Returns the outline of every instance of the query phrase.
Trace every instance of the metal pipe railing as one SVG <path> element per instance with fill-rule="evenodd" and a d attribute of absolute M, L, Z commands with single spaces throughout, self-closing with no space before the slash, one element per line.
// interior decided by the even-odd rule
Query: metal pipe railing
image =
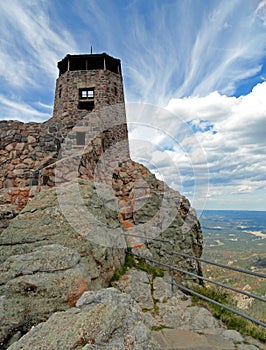
<path fill-rule="evenodd" d="M 261 301 L 266 303 L 266 298 L 261 297 L 251 293 L 234 288 L 235 287 L 228 286 L 220 282 L 215 281 L 202 276 L 197 275 L 187 271 L 180 269 L 177 268 L 173 266 L 175 269 L 179 269 L 177 270 L 182 273 L 187 274 L 205 281 L 227 289 L 244 295 Z M 266 276 L 265 274 L 254 273 L 254 272 L 237 268 L 232 267 L 222 264 L 211 262 L 210 261 L 186 254 L 173 251 L 170 252 L 162 248 L 163 251 L 171 255 L 177 255 L 188 258 L 198 261 L 211 264 L 214 265 L 239 272 L 244 273 L 258 277 L 265 278 Z M 157 238 L 147 237 L 134 234 L 124 234 L 127 236 L 131 236 L 140 238 L 144 238 L 152 241 L 153 240 L 163 242 L 173 243 L 172 241 L 168 240 L 164 240 Z M 167 267 L 171 268 L 171 265 Z"/>
<path fill-rule="evenodd" d="M 244 295 L 258 300 L 264 302 L 266 302 L 266 298 L 260 296 L 254 295 L 256 294 L 251 293 L 235 288 L 214 280 L 201 276 L 197 275 L 187 271 L 180 269 L 178 271 L 183 273 L 191 275 L 205 281 L 227 289 Z M 193 257 L 186 254 L 183 254 L 191 258 L 193 258 Z M 178 255 L 180 254 L 178 253 L 177 253 Z M 164 251 L 166 251 L 165 249 Z M 196 260 L 198 260 L 197 258 Z"/>
<path fill-rule="evenodd" d="M 214 300 L 194 291 L 194 290 L 188 288 L 182 285 L 177 284 L 177 283 L 172 280 L 171 282 L 172 286 L 172 291 L 173 289 L 173 285 L 175 285 L 186 291 L 203 299 L 209 301 L 226 309 L 257 324 L 261 326 L 266 328 L 266 323 L 263 322 L 243 313 L 239 311 L 229 307 Z M 204 280 L 207 279 L 202 276 L 180 269 L 165 263 L 159 262 L 149 258 L 144 259 L 154 263 L 158 265 L 164 266 L 177 271 L 188 274 L 194 277 Z M 128 253 L 130 254 L 139 257 L 138 255 L 131 252 Z M 215 282 L 215 284 L 219 283 L 220 282 Z"/>
<path fill-rule="evenodd" d="M 230 307 L 220 303 L 214 300 L 192 290 L 182 285 L 178 285 L 174 280 L 174 271 L 177 271 L 195 278 L 214 284 L 218 286 L 249 297 L 258 300 L 262 302 L 266 302 L 266 298 L 244 291 L 238 289 L 196 274 L 174 266 L 174 255 L 180 256 L 184 258 L 191 259 L 208 264 L 214 265 L 223 268 L 254 276 L 261 278 L 266 278 L 266 275 L 255 272 L 233 267 L 218 263 L 214 262 L 204 259 L 195 257 L 185 253 L 181 253 L 167 250 L 162 248 L 162 250 L 171 256 L 172 265 L 164 263 L 145 257 L 145 259 L 155 264 L 163 266 L 169 268 L 171 272 L 171 278 L 172 292 L 175 285 L 186 291 L 199 297 L 222 307 L 225 309 L 245 318 L 261 326 L 266 327 L 265 323 L 254 318 Z M 164 243 L 169 243 L 173 245 L 173 241 L 169 240 L 138 235 L 136 234 L 124 233 L 125 236 L 130 236 L 144 239 L 146 244 L 148 244 L 152 241 L 158 241 Z M 139 255 L 129 252 L 131 254 L 137 257 L 141 257 Z"/>
<path fill-rule="evenodd" d="M 195 291 L 182 285 L 178 284 L 174 282 L 174 285 L 185 291 L 190 293 L 200 298 L 212 303 L 225 309 L 229 311 L 247 319 L 263 327 L 266 327 L 266 323 L 265 323 L 250 316 L 223 304 L 218 302 Z"/>
<path fill-rule="evenodd" d="M 209 264 L 224 268 L 230 270 L 236 271 L 242 273 L 248 274 L 254 276 L 262 278 L 266 278 L 266 274 L 263 274 L 243 269 L 225 265 L 220 263 L 212 262 L 211 261 L 193 256 L 188 255 L 188 254 L 176 252 L 174 252 L 172 253 L 180 256 L 185 257 Z"/>
<path fill-rule="evenodd" d="M 173 241 L 172 240 L 168 240 L 157 238 L 155 238 L 147 236 L 143 236 L 135 234 L 123 233 L 124 236 L 128 236 L 132 237 L 141 238 L 146 240 L 146 242 L 151 241 L 157 241 L 165 243 L 169 243 L 173 245 Z"/>
<path fill-rule="evenodd" d="M 188 275 L 201 280 L 214 284 L 220 287 L 225 288 L 232 291 L 236 292 L 258 300 L 264 302 L 266 302 L 266 299 L 260 296 L 255 295 L 251 293 L 234 288 L 235 287 L 228 286 L 220 282 L 215 281 L 210 279 L 203 276 L 198 275 L 192 272 L 190 272 L 172 265 L 166 264 L 159 262 L 156 261 L 149 258 L 144 258 L 156 264 L 159 264 L 168 268 Z M 133 255 L 138 256 L 138 255 L 132 253 Z"/>

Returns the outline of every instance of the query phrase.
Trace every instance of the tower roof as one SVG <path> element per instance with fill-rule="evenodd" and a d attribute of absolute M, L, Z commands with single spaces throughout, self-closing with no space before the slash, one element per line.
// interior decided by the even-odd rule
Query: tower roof
<path fill-rule="evenodd" d="M 59 69 L 59 76 L 67 71 L 86 70 L 94 70 L 99 69 L 108 70 L 121 75 L 121 63 L 119 59 L 114 58 L 110 56 L 105 53 L 100 54 L 90 54 L 74 55 L 68 54 L 60 61 L 59 61 L 57 65 Z"/>

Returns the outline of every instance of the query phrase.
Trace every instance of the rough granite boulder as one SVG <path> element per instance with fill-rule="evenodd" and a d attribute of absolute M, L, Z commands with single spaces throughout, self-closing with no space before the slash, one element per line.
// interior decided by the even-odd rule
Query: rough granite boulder
<path fill-rule="evenodd" d="M 143 322 L 141 310 L 137 303 L 129 296 L 113 288 L 108 288 L 93 292 L 85 292 L 78 301 L 76 307 L 64 312 L 58 312 L 52 315 L 49 320 L 34 327 L 18 341 L 11 345 L 7 350 L 72 350 L 76 349 L 87 350 L 109 350 L 113 349 L 122 350 L 140 350 L 157 349 L 156 344 L 151 339 L 151 332 Z"/>
<path fill-rule="evenodd" d="M 9 257 L 1 267 L 0 274 L 1 281 L 6 282 L 2 298 L 0 318 L 1 329 L 0 334 L 0 344 L 10 337 L 10 335 L 18 331 L 23 332 L 27 331 L 31 326 L 40 322 L 48 318 L 52 312 L 59 310 L 64 310 L 74 305 L 76 301 L 83 292 L 88 289 L 90 282 L 90 278 L 86 269 L 80 262 L 80 255 L 75 251 L 55 244 L 34 249 L 33 252 Z"/>
<path fill-rule="evenodd" d="M 172 290 L 169 276 L 152 278 L 154 277 L 141 270 L 131 269 L 114 284 L 126 292 L 113 288 L 108 288 L 95 291 L 85 291 L 74 307 L 66 311 L 54 313 L 46 322 L 40 323 L 23 336 L 17 333 L 12 338 L 7 350 L 79 350 L 142 350 L 151 349 L 156 350 L 176 349 L 237 350 L 265 350 L 265 345 L 249 338 L 244 338 L 238 332 L 226 329 L 224 325 L 216 320 L 206 308 L 192 305 L 191 297 L 176 288 Z M 143 299 L 147 294 L 151 297 L 153 307 L 149 310 L 143 306 Z"/>
<path fill-rule="evenodd" d="M 109 281 L 113 274 L 114 270 L 120 267 L 124 263 L 125 249 L 124 241 L 121 243 L 111 239 L 119 231 L 120 225 L 117 212 L 107 207 L 102 201 L 98 195 L 94 184 L 90 181 L 80 180 L 78 184 L 72 182 L 66 187 L 62 189 L 61 197 L 59 196 L 56 188 L 45 190 L 37 194 L 35 198 L 30 202 L 16 218 L 12 220 L 8 228 L 4 230 L 0 236 L 0 263 L 4 263 L 9 257 L 32 252 L 36 248 L 47 245 L 56 244 L 75 250 L 80 254 L 82 264 L 86 267 L 89 272 L 92 282 L 93 287 L 98 288 L 108 285 Z M 77 186 L 81 199 L 81 204 L 73 207 L 74 195 Z M 101 236 L 107 239 L 106 244 L 96 244 L 97 240 L 93 240 L 96 236 Z M 68 213 L 62 211 L 62 203 L 60 203 L 58 198 L 64 201 L 64 208 L 71 207 Z M 76 222 L 71 221 L 72 217 L 76 217 Z M 0 285 L 6 282 L 0 279 Z M 78 227 L 79 223 L 86 227 Z"/>
<path fill-rule="evenodd" d="M 8 228 L 4 230 L 0 236 L 0 293 L 1 297 L 0 310 L 0 346 L 6 346 L 8 339 L 18 332 L 26 333 L 33 325 L 48 319 L 52 313 L 72 307 L 84 291 L 107 287 L 115 271 L 123 266 L 125 254 L 125 249 L 114 239 L 104 246 L 96 243 L 90 238 L 109 235 L 109 238 L 116 234 L 116 229 L 121 228 L 116 212 L 108 208 L 100 199 L 93 184 L 82 180 L 78 184 L 83 206 L 89 212 L 89 208 L 94 215 L 88 215 L 87 220 L 86 232 L 79 232 L 78 228 L 63 215 L 56 190 L 52 189 L 39 193 L 16 218 L 12 220 Z M 71 185 L 64 189 L 66 196 L 63 197 L 66 205 L 73 200 Z M 71 211 L 81 223 L 78 212 Z"/>
<path fill-rule="evenodd" d="M 192 306 L 191 298 L 184 294 L 181 290 L 176 288 L 172 292 L 171 279 L 167 274 L 163 277 L 157 277 L 153 278 L 151 275 L 144 271 L 134 269 L 130 269 L 117 281 L 113 282 L 113 285 L 121 291 L 129 295 L 132 299 L 136 301 L 143 311 L 145 322 L 151 327 L 161 327 L 172 328 L 181 327 L 185 329 L 190 329 L 194 331 L 202 331 L 208 329 L 214 329 L 220 326 L 218 322 L 207 309 L 196 306 Z"/>
<path fill-rule="evenodd" d="M 153 309 L 154 305 L 151 290 L 151 278 L 146 272 L 134 269 L 131 269 L 117 281 L 113 283 L 114 286 L 123 292 L 127 293 L 131 296 L 133 300 L 137 301 L 141 307 L 141 308 L 146 309 Z"/>

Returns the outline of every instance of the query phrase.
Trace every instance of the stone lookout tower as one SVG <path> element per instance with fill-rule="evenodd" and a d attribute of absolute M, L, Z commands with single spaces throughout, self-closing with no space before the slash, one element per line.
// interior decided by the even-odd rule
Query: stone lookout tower
<path fill-rule="evenodd" d="M 94 173 L 91 168 L 96 165 L 104 164 L 105 170 L 101 170 L 105 173 L 112 171 L 106 167 L 115 168 L 119 162 L 126 161 L 129 157 L 128 135 L 124 100 L 123 83 L 120 60 L 112 57 L 105 53 L 99 54 L 66 55 L 58 64 L 59 74 L 56 85 L 54 104 L 53 121 L 62 125 L 62 129 L 68 132 L 68 142 L 71 141 L 72 148 L 75 149 L 86 146 L 93 148 L 86 151 L 86 156 L 83 157 L 81 164 L 86 164 L 84 169 L 80 168 L 80 175 L 85 177 L 86 175 L 90 178 Z"/>
<path fill-rule="evenodd" d="M 114 169 L 121 163 L 129 159 L 128 135 L 124 99 L 122 72 L 120 60 L 103 53 L 97 54 L 68 55 L 58 63 L 59 75 L 56 84 L 53 117 L 43 123 L 24 123 L 16 121 L 0 121 L 0 205 L 18 203 L 19 208 L 25 206 L 33 188 L 37 186 L 54 186 L 61 177 L 63 182 L 74 177 L 79 177 L 111 183 Z M 78 165 L 74 164 L 76 159 L 80 161 Z"/>

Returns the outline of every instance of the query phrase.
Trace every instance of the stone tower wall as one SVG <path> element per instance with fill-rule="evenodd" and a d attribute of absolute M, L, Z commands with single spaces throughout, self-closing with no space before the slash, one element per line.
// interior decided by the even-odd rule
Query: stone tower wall
<path fill-rule="evenodd" d="M 56 85 L 53 117 L 62 120 L 71 115 L 75 116 L 77 121 L 84 116 L 88 112 L 85 110 L 81 110 L 78 108 L 79 102 L 79 89 L 86 88 L 94 88 L 94 98 L 95 106 L 94 111 L 101 109 L 103 107 L 120 103 L 124 103 L 124 97 L 122 76 L 107 70 L 91 70 L 85 71 L 68 71 L 58 77 Z M 124 115 L 124 120 L 120 122 L 126 123 L 126 119 Z"/>
<path fill-rule="evenodd" d="M 0 188 L 21 187 L 36 185 L 38 180 L 38 170 L 44 167 L 51 162 L 57 151 L 56 138 L 54 134 L 49 132 L 49 128 L 45 124 L 35 123 L 24 123 L 16 121 L 0 121 L 0 165 Z"/>
<path fill-rule="evenodd" d="M 53 117 L 44 123 L 24 123 L 16 121 L 0 121 L 0 205 L 9 205 L 15 202 L 26 203 L 25 193 L 33 193 L 27 189 L 38 186 L 54 186 L 56 181 L 55 176 L 55 170 L 59 161 L 58 182 L 63 182 L 71 177 L 82 177 L 110 183 L 112 178 L 112 171 L 120 162 L 129 158 L 128 136 L 124 101 L 123 82 L 120 69 L 114 71 L 110 65 L 110 70 L 104 68 L 84 70 L 60 70 L 56 85 Z M 80 109 L 80 90 L 84 88 L 93 88 L 94 92 L 93 100 L 94 104 L 93 110 Z M 85 134 L 85 145 L 79 145 L 77 134 Z M 106 59 L 108 64 L 108 59 L 113 60 L 107 54 L 95 55 L 96 59 Z M 74 155 L 79 157 L 79 164 L 70 165 Z M 120 67 L 120 60 L 113 59 L 115 63 Z M 93 55 L 88 58 L 94 59 Z"/>

